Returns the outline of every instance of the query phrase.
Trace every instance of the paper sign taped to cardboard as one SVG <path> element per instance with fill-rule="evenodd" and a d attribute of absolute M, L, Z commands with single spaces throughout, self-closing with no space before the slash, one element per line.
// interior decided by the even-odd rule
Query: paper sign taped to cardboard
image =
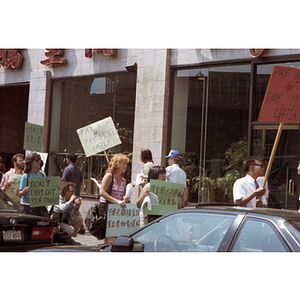
<path fill-rule="evenodd" d="M 108 117 L 104 119 L 96 122 L 76 130 L 79 137 L 81 143 L 87 157 L 91 156 L 120 144 L 122 144 L 118 134 L 113 121 L 111 117 Z"/>
<path fill-rule="evenodd" d="M 266 93 L 264 99 L 259 118 L 259 121 L 264 122 L 294 123 L 300 123 L 300 69 L 297 68 L 275 65 L 272 71 Z"/>
<path fill-rule="evenodd" d="M 168 182 L 158 180 L 154 180 L 150 179 L 150 192 L 156 195 L 158 199 L 158 205 L 154 205 L 153 200 L 151 203 L 151 211 L 148 207 L 150 208 L 148 203 L 144 203 L 143 207 L 143 213 L 146 215 L 164 215 L 170 212 L 174 211 L 178 209 L 178 205 L 179 195 L 184 189 L 184 184 L 179 184 Z"/>
<path fill-rule="evenodd" d="M 139 210 L 135 204 L 130 204 L 126 203 L 126 208 L 122 208 L 119 204 L 109 204 L 108 207 L 107 216 L 106 237 L 113 237 L 123 235 L 127 235 L 136 230 L 140 228 L 140 221 Z"/>

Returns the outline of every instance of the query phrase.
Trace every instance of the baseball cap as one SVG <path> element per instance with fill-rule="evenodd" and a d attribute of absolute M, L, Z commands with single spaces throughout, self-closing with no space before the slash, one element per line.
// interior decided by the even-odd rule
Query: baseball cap
<path fill-rule="evenodd" d="M 165 158 L 171 158 L 169 157 L 177 158 L 181 158 L 181 156 L 180 156 L 178 151 L 176 150 L 171 150 L 168 155 L 169 156 L 165 156 Z"/>

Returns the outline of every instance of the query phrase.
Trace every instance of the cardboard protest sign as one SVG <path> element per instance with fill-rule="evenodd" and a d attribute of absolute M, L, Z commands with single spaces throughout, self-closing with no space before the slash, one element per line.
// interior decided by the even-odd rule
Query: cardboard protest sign
<path fill-rule="evenodd" d="M 20 179 L 22 175 L 18 174 L 9 174 L 9 177 L 8 182 L 12 183 L 10 185 L 5 191 L 13 200 L 15 202 L 18 204 L 20 203 L 19 190 L 20 183 Z"/>
<path fill-rule="evenodd" d="M 117 145 L 122 144 L 112 119 L 110 116 L 104 119 L 81 128 L 76 131 L 78 135 L 83 148 L 87 157 L 98 153 L 113 147 Z"/>
<path fill-rule="evenodd" d="M 24 147 L 24 150 L 36 151 L 41 152 L 42 150 L 44 127 L 39 125 L 28 123 L 26 121 L 25 125 L 24 144 L 23 149 Z"/>
<path fill-rule="evenodd" d="M 275 65 L 272 71 L 267 89 L 264 99 L 259 118 L 259 121 L 264 122 L 295 123 L 300 123 L 300 68 L 287 67 L 283 66 Z"/>
<path fill-rule="evenodd" d="M 143 213 L 146 215 L 164 215 L 167 213 L 174 211 L 178 209 L 178 204 L 179 196 L 180 192 L 184 189 L 184 184 L 179 184 L 168 182 L 156 180 L 150 180 L 150 192 L 156 195 L 158 199 L 159 205 L 151 205 L 151 210 L 148 209 L 146 203 L 143 207 Z"/>
<path fill-rule="evenodd" d="M 126 208 L 122 208 L 120 205 L 114 204 L 108 204 L 107 220 L 106 233 L 106 237 L 110 237 L 129 234 L 135 230 L 140 228 L 140 221 L 139 210 L 135 204 L 126 204 Z"/>
<path fill-rule="evenodd" d="M 60 185 L 60 177 L 29 177 L 28 180 L 30 199 L 30 207 L 35 207 L 51 205 L 59 204 L 59 196 L 60 190 L 59 192 L 58 188 Z"/>

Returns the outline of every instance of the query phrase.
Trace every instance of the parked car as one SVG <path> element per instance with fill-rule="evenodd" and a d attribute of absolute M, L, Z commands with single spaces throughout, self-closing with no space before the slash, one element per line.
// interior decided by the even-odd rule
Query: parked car
<path fill-rule="evenodd" d="M 243 207 L 225 206 L 217 206 L 209 204 L 207 205 L 197 205 L 173 212 L 159 218 L 147 225 L 127 236 L 121 236 L 116 239 L 114 243 L 103 250 L 114 252 L 122 251 L 137 252 L 238 252 L 300 252 L 300 215 L 297 211 L 273 209 L 256 209 Z"/>
<path fill-rule="evenodd" d="M 51 219 L 44 217 L 22 214 L 16 203 L 4 192 L 0 188 L 0 251 L 28 251 L 32 249 L 39 248 L 52 245 L 53 239 L 53 223 Z"/>

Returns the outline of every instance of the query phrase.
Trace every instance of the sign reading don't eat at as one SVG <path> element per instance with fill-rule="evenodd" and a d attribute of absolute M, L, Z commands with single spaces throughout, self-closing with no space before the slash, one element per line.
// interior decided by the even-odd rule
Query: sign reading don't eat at
<path fill-rule="evenodd" d="M 264 99 L 259 118 L 259 121 L 264 122 L 294 123 L 300 123 L 300 69 L 297 68 L 275 65 L 272 71 L 267 89 Z"/>
<path fill-rule="evenodd" d="M 87 157 L 98 153 L 104 151 L 117 145 L 122 144 L 112 119 L 111 117 L 107 117 L 107 118 L 91 124 L 76 130 L 79 137 L 81 143 Z"/>

